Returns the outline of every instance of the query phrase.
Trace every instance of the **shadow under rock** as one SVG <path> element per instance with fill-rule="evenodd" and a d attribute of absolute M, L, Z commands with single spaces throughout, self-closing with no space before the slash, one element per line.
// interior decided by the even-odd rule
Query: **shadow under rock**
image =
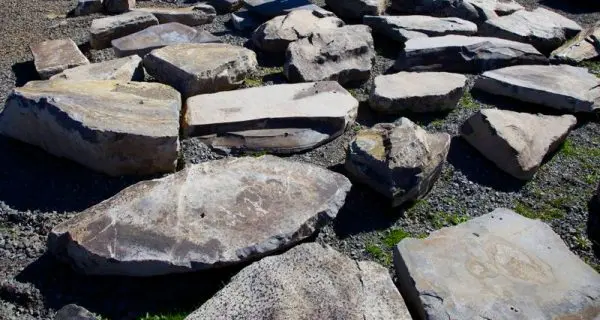
<path fill-rule="evenodd" d="M 550 8 L 563 11 L 568 13 L 575 14 L 591 13 L 600 11 L 600 3 L 596 0 L 574 0 L 570 1 L 560 0 L 542 0 L 539 4 L 550 7 Z"/>
<path fill-rule="evenodd" d="M 396 114 L 390 114 L 380 113 L 370 108 L 368 101 L 362 101 L 359 105 L 357 120 L 358 123 L 365 126 L 371 127 L 379 123 L 393 123 L 403 117 L 405 117 L 422 126 L 425 126 L 434 121 L 446 118 L 452 110 L 450 110 L 439 112 L 432 112 L 416 113 L 407 111 Z"/>
<path fill-rule="evenodd" d="M 592 240 L 594 253 L 596 257 L 600 257 L 600 199 L 595 194 L 588 202 L 588 210 L 587 233 L 588 237 Z"/>
<path fill-rule="evenodd" d="M 15 86 L 20 87 L 26 84 L 27 82 L 35 80 L 41 80 L 37 71 L 35 65 L 33 61 L 26 61 L 24 62 L 16 63 L 12 66 L 12 70 L 15 76 Z"/>
<path fill-rule="evenodd" d="M 392 39 L 384 35 L 374 32 L 373 33 L 373 37 L 375 49 L 377 54 L 389 59 L 394 60 L 398 59 L 400 52 L 404 50 L 404 45 L 399 42 Z"/>

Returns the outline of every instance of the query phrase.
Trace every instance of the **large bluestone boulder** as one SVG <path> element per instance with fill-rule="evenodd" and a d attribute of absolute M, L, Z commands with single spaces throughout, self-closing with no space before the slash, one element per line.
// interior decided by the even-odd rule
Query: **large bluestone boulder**
<path fill-rule="evenodd" d="M 370 28 L 364 25 L 352 25 L 339 28 L 323 30 L 315 32 L 309 37 L 294 42 L 289 45 L 286 54 L 286 61 L 284 67 L 284 72 L 288 80 L 295 82 L 300 82 L 330 80 L 335 80 L 342 84 L 351 82 L 367 80 L 370 76 L 375 54 L 374 46 Z"/>
<path fill-rule="evenodd" d="M 144 66 L 147 72 L 159 81 L 170 85 L 180 91 L 184 97 L 189 97 L 197 94 L 210 93 L 238 88 L 243 82 L 244 78 L 256 70 L 257 65 L 256 54 L 252 51 L 242 47 L 226 44 L 215 43 L 213 44 L 184 44 L 167 46 L 153 51 L 144 58 Z"/>
<path fill-rule="evenodd" d="M 397 70 L 418 71 L 442 71 L 464 73 L 478 73 L 489 70 L 520 64 L 544 64 L 548 62 L 547 58 L 531 45 L 503 39 L 484 37 L 470 37 L 458 35 L 449 35 L 440 37 L 418 38 L 408 40 L 405 44 L 405 49 L 399 56 L 394 66 Z"/>
<path fill-rule="evenodd" d="M 593 112 L 600 108 L 600 80 L 587 69 L 565 65 L 554 65 L 552 66 L 514 66 L 486 72 L 476 81 L 475 88 L 489 93 L 508 97 L 526 102 L 533 103 L 568 112 Z"/>
<path fill-rule="evenodd" d="M 479 33 L 484 36 L 501 38 L 531 44 L 542 53 L 548 54 L 576 35 L 583 29 L 575 22 L 552 11 L 542 8 L 538 8 L 532 11 L 521 10 L 509 15 L 492 19 L 486 21 L 480 26 Z"/>
<path fill-rule="evenodd" d="M 486 109 L 478 112 L 468 119 L 461 128 L 461 133 L 464 139 L 488 159 L 494 163 L 502 170 L 519 179 L 526 180 L 532 179 L 539 168 L 545 156 L 556 150 L 566 138 L 571 129 L 575 126 L 577 121 L 575 117 L 571 115 L 555 116 L 523 113 L 505 110 L 491 109 Z"/>
<path fill-rule="evenodd" d="M 271 52 L 285 52 L 289 44 L 299 39 L 308 37 L 315 31 L 336 28 L 343 26 L 344 22 L 336 17 L 322 17 L 316 11 L 308 10 L 295 10 L 286 15 L 276 17 L 266 22 L 256 29 L 252 35 L 252 39 L 255 46 L 264 51 Z"/>
<path fill-rule="evenodd" d="M 153 15 L 149 13 L 132 11 L 119 15 L 106 17 L 93 20 L 90 29 L 90 46 L 94 49 L 103 49 L 111 46 L 111 41 L 142 30 L 148 27 L 159 24 L 158 19 Z"/>
<path fill-rule="evenodd" d="M 297 10 L 305 10 L 303 9 L 312 10 L 319 7 L 315 5 L 308 0 L 243 0 L 245 7 L 250 11 L 259 15 L 269 18 L 275 17 L 280 15 L 284 15 L 292 11 Z"/>
<path fill-rule="evenodd" d="M 222 149 L 240 149 L 254 151 L 267 151 L 271 153 L 289 153 L 301 151 L 316 147 L 340 135 L 356 118 L 359 103 L 354 97 L 336 82 L 318 82 L 314 83 L 286 84 L 260 87 L 209 94 L 198 95 L 188 99 L 186 103 L 187 107 L 183 127 L 183 136 L 203 136 L 214 147 Z"/>
<path fill-rule="evenodd" d="M 569 63 L 579 63 L 585 60 L 588 60 L 600 57 L 600 22 L 598 22 L 592 26 L 587 28 L 579 33 L 575 38 L 569 41 L 551 53 L 551 57 L 556 60 Z"/>
<path fill-rule="evenodd" d="M 114 176 L 133 174 L 143 175 L 174 171 L 176 167 L 179 145 L 178 137 L 181 100 L 179 93 L 170 87 L 155 83 L 114 81 L 74 80 L 51 80 L 47 81 L 33 81 L 20 88 L 16 88 L 7 100 L 6 107 L 0 115 L 0 133 L 16 139 L 39 147 L 56 156 L 67 158 L 93 169 Z"/>
<path fill-rule="evenodd" d="M 271 156 L 224 159 L 188 166 L 181 171 L 163 178 L 140 182 L 125 189 L 113 197 L 84 211 L 75 217 L 53 228 L 48 239 L 48 251 L 69 262 L 77 271 L 87 274 L 146 276 L 186 272 L 225 266 L 252 260 L 291 246 L 313 234 L 337 215 L 351 186 L 350 182 L 342 175 L 314 165 L 284 160 Z"/>
<path fill-rule="evenodd" d="M 524 8 L 517 1 L 513 0 L 413 0 L 409 1 L 405 0 L 392 0 L 392 8 L 405 13 L 416 14 L 423 14 L 444 17 L 457 17 L 478 23 L 515 12 Z"/>
<path fill-rule="evenodd" d="M 363 23 L 370 26 L 374 31 L 385 35 L 395 40 L 403 43 L 412 38 L 420 38 L 434 36 L 442 36 L 450 34 L 467 35 L 473 35 L 477 33 L 477 25 L 472 22 L 453 17 L 445 18 L 440 18 L 428 16 L 414 15 L 410 16 L 364 16 Z"/>
<path fill-rule="evenodd" d="M 383 195 L 391 199 L 394 207 L 409 201 L 418 199 L 427 194 L 440 175 L 449 150 L 451 137 L 446 133 L 428 133 L 407 118 L 401 118 L 395 123 L 380 123 L 371 128 L 359 131 L 357 135 L 350 143 L 345 164 L 347 171 L 360 182 L 364 183 Z"/>
<path fill-rule="evenodd" d="M 399 281 L 399 286 L 408 305 L 413 305 L 419 319 L 597 319 L 600 315 L 600 275 L 569 250 L 561 238 L 544 222 L 526 218 L 508 209 L 497 209 L 492 212 L 454 227 L 445 228 L 435 232 L 425 239 L 406 238 L 397 245 L 394 252 L 394 260 Z"/>
<path fill-rule="evenodd" d="M 67 69 L 83 65 L 90 64 L 89 60 L 82 53 L 72 39 L 66 38 L 67 39 L 48 40 L 31 46 L 31 51 L 33 55 L 35 68 L 41 79 L 48 79 L 52 76 L 57 74 Z"/>
<path fill-rule="evenodd" d="M 349 19 L 362 19 L 366 15 L 381 15 L 385 12 L 388 2 L 387 0 L 325 0 L 326 5 L 338 16 Z"/>
<path fill-rule="evenodd" d="M 258 319 L 285 320 L 318 319 L 371 320 L 408 320 L 412 319 L 402 298 L 385 268 L 373 262 L 355 261 L 345 256 L 328 246 L 324 247 L 315 243 L 308 243 L 297 246 L 280 255 L 265 258 L 245 268 L 232 278 L 228 284 L 197 310 L 188 316 L 185 320 L 224 319 L 253 320 Z"/>
<path fill-rule="evenodd" d="M 369 100 L 369 104 L 372 109 L 380 112 L 392 114 L 400 114 L 407 111 L 420 113 L 421 112 L 436 112 L 454 109 L 462 96 L 467 83 L 467 79 L 464 75 L 451 73 L 439 72 L 400 72 L 395 74 L 377 76 L 374 81 L 371 91 Z"/>
<path fill-rule="evenodd" d="M 104 10 L 108 13 L 115 14 L 128 12 L 136 6 L 136 0 L 103 0 Z"/>
<path fill-rule="evenodd" d="M 216 16 L 216 11 L 214 7 L 206 4 L 198 4 L 190 7 L 174 8 L 136 8 L 134 11 L 146 12 L 154 15 L 161 24 L 166 23 L 175 22 L 189 26 L 195 26 L 210 23 L 213 21 Z"/>
<path fill-rule="evenodd" d="M 144 77 L 144 72 L 142 64 L 142 59 L 136 55 L 120 58 L 92 64 L 85 65 L 68 69 L 50 78 L 52 80 L 60 79 L 67 80 L 112 80 L 135 81 L 143 81 Z"/>

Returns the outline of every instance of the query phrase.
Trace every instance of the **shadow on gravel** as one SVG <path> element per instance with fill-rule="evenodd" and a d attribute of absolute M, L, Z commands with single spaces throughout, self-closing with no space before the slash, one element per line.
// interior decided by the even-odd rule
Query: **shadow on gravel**
<path fill-rule="evenodd" d="M 40 80 L 39 74 L 37 72 L 33 61 L 27 61 L 25 62 L 17 63 L 12 66 L 12 70 L 15 76 L 15 86 L 20 87 L 26 84 L 27 82 L 35 80 Z"/>
<path fill-rule="evenodd" d="M 370 108 L 368 101 L 360 101 L 357 119 L 358 123 L 364 126 L 371 127 L 379 123 L 392 123 L 403 117 L 405 117 L 422 126 L 425 126 L 436 120 L 444 119 L 449 114 L 451 110 L 443 112 L 418 113 L 408 112 L 404 112 L 401 114 L 386 114 L 377 112 Z"/>
<path fill-rule="evenodd" d="M 563 11 L 568 13 L 575 14 L 579 14 L 596 12 L 600 12 L 600 3 L 596 0 L 574 0 L 570 1 L 560 0 L 542 0 L 539 4 L 555 9 Z"/>
<path fill-rule="evenodd" d="M 593 250 L 596 257 L 600 257 L 600 200 L 595 196 L 588 201 L 588 212 L 587 231 L 587 235 L 590 240 L 592 240 L 593 246 Z"/>

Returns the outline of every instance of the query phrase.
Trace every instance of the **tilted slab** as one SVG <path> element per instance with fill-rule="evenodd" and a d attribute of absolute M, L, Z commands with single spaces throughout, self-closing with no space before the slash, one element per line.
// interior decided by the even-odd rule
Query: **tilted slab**
<path fill-rule="evenodd" d="M 90 46 L 94 49 L 100 49 L 109 48 L 111 45 L 111 41 L 142 30 L 148 27 L 159 24 L 158 19 L 149 13 L 132 11 L 119 15 L 96 19 L 93 20 L 90 29 Z"/>
<path fill-rule="evenodd" d="M 87 65 L 91 62 L 87 59 L 72 40 L 67 38 L 68 39 L 49 40 L 31 46 L 31 50 L 33 55 L 35 68 L 41 79 L 48 79 L 52 76 L 57 74 L 67 69 L 83 65 Z"/>
<path fill-rule="evenodd" d="M 59 74 L 52 76 L 51 80 L 61 79 L 66 80 L 112 80 L 135 81 L 142 81 L 144 78 L 144 72 L 141 58 L 135 55 L 127 57 L 105 61 L 97 63 L 85 65 L 65 70 Z"/>
<path fill-rule="evenodd" d="M 581 32 L 573 39 L 569 41 L 559 48 L 552 52 L 551 57 L 557 60 L 570 63 L 577 63 L 596 58 L 600 56 L 600 22 L 597 23 Z"/>
<path fill-rule="evenodd" d="M 464 35 L 472 35 L 476 34 L 478 29 L 475 23 L 455 17 L 441 18 L 428 16 L 414 15 L 409 16 L 363 16 L 363 23 L 369 26 L 375 31 L 383 34 L 395 40 L 403 43 L 410 39 L 435 36 L 442 36 L 451 34 Z"/>
<path fill-rule="evenodd" d="M 194 26 L 211 23 L 216 18 L 216 11 L 214 7 L 206 4 L 198 4 L 190 7 L 176 8 L 136 8 L 134 11 L 146 12 L 154 15 L 161 24 L 175 22 L 189 26 Z"/>

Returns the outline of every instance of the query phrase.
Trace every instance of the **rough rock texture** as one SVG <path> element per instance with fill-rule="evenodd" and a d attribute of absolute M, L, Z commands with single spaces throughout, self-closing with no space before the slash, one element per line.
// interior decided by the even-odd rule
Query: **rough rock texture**
<path fill-rule="evenodd" d="M 577 23 L 554 12 L 543 8 L 538 8 L 532 11 L 521 10 L 509 15 L 488 20 L 480 26 L 479 33 L 484 36 L 501 38 L 531 44 L 542 53 L 547 54 L 559 47 L 565 42 L 575 36 L 582 29 Z"/>
<path fill-rule="evenodd" d="M 286 61 L 284 67 L 284 72 L 288 80 L 295 82 L 330 80 L 337 80 L 341 85 L 350 82 L 367 80 L 370 75 L 375 54 L 373 40 L 368 26 L 362 25 L 352 25 L 339 28 L 324 30 L 313 33 L 310 37 L 299 40 L 290 44 L 286 53 Z"/>
<path fill-rule="evenodd" d="M 73 16 L 80 16 L 87 15 L 100 12 L 103 10 L 103 5 L 102 0 L 78 0 L 77 5 L 73 10 L 72 12 Z"/>
<path fill-rule="evenodd" d="M 57 40 L 48 40 L 31 46 L 31 51 L 33 55 L 35 67 L 41 79 L 48 79 L 52 76 L 61 72 L 67 69 L 83 65 L 89 64 L 88 60 L 79 49 L 72 39 L 59 39 Z"/>
<path fill-rule="evenodd" d="M 498 109 L 484 109 L 469 118 L 461 128 L 462 137 L 502 170 L 519 179 L 527 180 L 532 179 L 539 168 L 545 156 L 556 150 L 566 138 L 571 129 L 576 125 L 577 121 L 575 117 L 571 115 L 555 116 L 530 114 Z"/>
<path fill-rule="evenodd" d="M 352 260 L 331 248 L 314 243 L 308 243 L 297 246 L 280 255 L 265 258 L 245 268 L 232 278 L 231 282 L 197 310 L 186 318 L 186 320 L 223 319 L 236 319 L 240 320 L 261 319 L 284 320 L 319 319 L 370 320 L 408 320 L 412 319 L 386 268 L 372 262 Z"/>
<path fill-rule="evenodd" d="M 392 205 L 397 206 L 409 201 L 421 198 L 429 191 L 442 172 L 443 165 L 449 150 L 451 137 L 446 133 L 428 133 L 417 125 L 406 118 L 401 118 L 395 124 L 385 123 L 380 123 L 369 129 L 362 129 L 350 143 L 345 164 L 347 171 L 359 181 L 364 183 L 385 196 L 392 199 Z"/>
<path fill-rule="evenodd" d="M 420 73 L 406 72 L 401 72 L 394 74 L 377 76 L 374 81 L 369 99 L 369 104 L 371 108 L 380 112 L 398 114 L 408 111 L 413 112 L 433 112 L 454 109 L 463 94 L 464 88 L 467 83 L 467 79 L 464 75 L 458 74 L 439 72 L 424 72 Z"/>
<path fill-rule="evenodd" d="M 285 52 L 290 43 L 299 39 L 308 37 L 315 31 L 337 28 L 343 26 L 344 22 L 336 17 L 319 17 L 317 12 L 306 10 L 295 10 L 284 16 L 278 16 L 266 22 L 256 29 L 252 35 L 252 39 L 255 46 L 264 51 L 271 52 Z"/>
<path fill-rule="evenodd" d="M 48 249 L 71 264 L 76 270 L 88 274 L 108 274 L 138 276 L 147 276 L 192 271 L 229 265 L 255 259 L 290 246 L 311 235 L 329 220 L 335 218 L 352 184 L 343 175 L 309 164 L 284 160 L 270 156 L 258 157 L 232 158 L 188 166 L 183 170 L 160 179 L 143 181 L 125 189 L 113 197 L 85 211 L 54 228 L 48 238 Z"/>
<path fill-rule="evenodd" d="M 104 8 L 107 13 L 115 14 L 128 12 L 136 6 L 136 0 L 103 0 L 103 2 Z"/>
<path fill-rule="evenodd" d="M 559 236 L 544 222 L 528 219 L 507 209 L 497 209 L 490 213 L 454 227 L 442 229 L 433 233 L 426 239 L 404 239 L 395 247 L 394 258 L 401 289 L 408 304 L 415 306 L 421 319 L 597 319 L 600 315 L 600 275 L 571 252 Z"/>
<path fill-rule="evenodd" d="M 59 80 L 31 81 L 23 87 L 15 89 L 8 99 L 4 110 L 0 115 L 0 133 L 18 140 L 35 145 L 56 156 L 68 158 L 93 169 L 115 176 L 129 174 L 148 174 L 175 171 L 179 147 L 178 137 L 181 102 L 180 95 L 170 87 L 154 83 L 108 81 Z"/>
<path fill-rule="evenodd" d="M 198 31 L 194 28 L 175 22 L 163 24 L 149 27 L 140 31 L 112 41 L 112 45 L 116 56 L 121 57 L 136 54 L 142 57 L 156 49 L 171 45 L 191 43 L 216 43 L 221 41 L 207 31 Z"/>
<path fill-rule="evenodd" d="M 54 319 L 57 320 L 97 320 L 96 316 L 84 308 L 74 304 L 70 304 L 61 308 L 56 314 Z"/>
<path fill-rule="evenodd" d="M 214 7 L 206 4 L 198 4 L 190 7 L 176 8 L 138 8 L 133 11 L 145 12 L 153 14 L 161 24 L 166 23 L 175 22 L 190 26 L 195 26 L 210 23 L 216 18 L 216 11 Z"/>
<path fill-rule="evenodd" d="M 547 64 L 547 58 L 529 44 L 520 43 L 503 39 L 484 37 L 471 37 L 456 35 L 448 35 L 440 37 L 418 38 L 408 40 L 405 44 L 405 49 L 399 56 L 394 66 L 397 70 L 422 71 L 441 71 L 475 73 L 520 64 Z"/>
<path fill-rule="evenodd" d="M 338 16 L 349 19 L 362 19 L 363 16 L 368 15 L 382 15 L 386 9 L 388 0 L 325 0 L 325 2 L 330 9 Z"/>
<path fill-rule="evenodd" d="M 143 81 L 144 77 L 144 72 L 142 64 L 141 65 L 142 59 L 138 56 L 135 55 L 122 58 L 110 60 L 98 63 L 90 64 L 68 69 L 58 74 L 51 77 L 51 80 L 61 79 L 66 80 L 112 80 L 135 81 Z"/>
<path fill-rule="evenodd" d="M 567 65 L 556 65 L 554 66 L 515 66 L 486 72 L 475 82 L 475 88 L 494 94 L 505 96 L 526 102 L 538 104 L 569 112 L 593 112 L 600 108 L 600 80 L 586 69 Z"/>
<path fill-rule="evenodd" d="M 411 16 L 364 16 L 363 23 L 370 26 L 375 32 L 381 33 L 395 40 L 403 43 L 412 38 L 420 38 L 434 36 L 442 36 L 450 34 L 467 35 L 473 35 L 477 33 L 477 25 L 472 22 L 457 18 L 452 17 L 448 18 L 440 18 L 428 16 L 415 15 Z"/>
<path fill-rule="evenodd" d="M 573 39 L 551 53 L 551 57 L 556 60 L 571 63 L 579 63 L 585 60 L 588 60 L 600 57 L 600 22 L 597 23 L 581 32 Z"/>
<path fill-rule="evenodd" d="M 413 0 L 409 1 L 405 0 L 392 0 L 392 8 L 402 12 L 431 15 L 435 16 L 456 17 L 479 23 L 504 15 L 523 9 L 523 6 L 514 0 Z"/>
<path fill-rule="evenodd" d="M 245 7 L 250 11 L 260 15 L 266 17 L 270 18 L 289 13 L 294 10 L 305 9 L 313 10 L 316 6 L 307 0 L 287 0 L 283 1 L 279 0 L 243 0 Z"/>
<path fill-rule="evenodd" d="M 119 15 L 106 17 L 93 20 L 90 29 L 90 46 L 94 49 L 103 49 L 111 46 L 111 41 L 139 31 L 159 23 L 156 17 L 150 13 L 133 11 Z"/>

